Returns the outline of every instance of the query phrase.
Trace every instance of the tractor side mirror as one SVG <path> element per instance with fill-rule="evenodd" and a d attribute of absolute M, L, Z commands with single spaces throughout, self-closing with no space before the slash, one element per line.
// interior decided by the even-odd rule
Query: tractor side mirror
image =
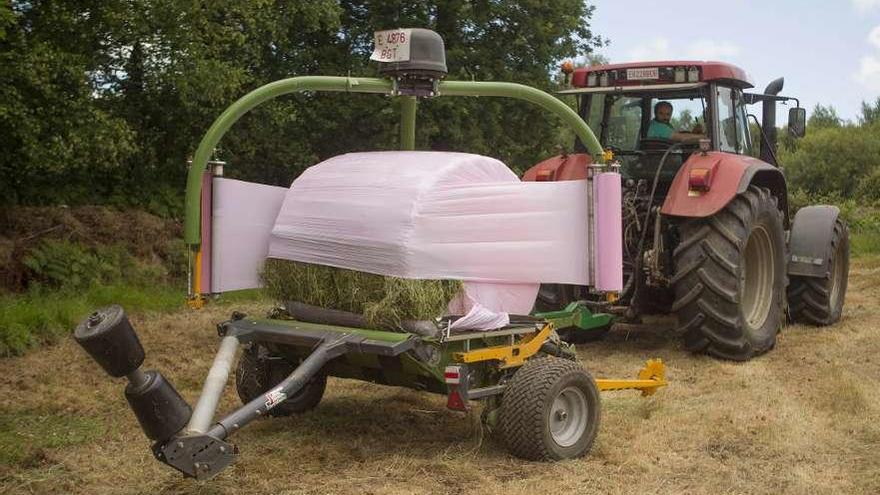
<path fill-rule="evenodd" d="M 806 120 L 806 110 L 800 106 L 789 110 L 788 125 L 789 134 L 800 139 L 805 136 Z"/>

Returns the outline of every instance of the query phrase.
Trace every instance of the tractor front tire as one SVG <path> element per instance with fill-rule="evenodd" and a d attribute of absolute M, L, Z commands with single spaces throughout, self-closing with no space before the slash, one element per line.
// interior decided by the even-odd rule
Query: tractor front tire
<path fill-rule="evenodd" d="M 498 425 L 503 440 L 511 454 L 524 459 L 541 461 L 569 459 L 585 455 L 590 449 L 597 434 L 600 420 L 600 402 L 598 390 L 592 377 L 575 361 L 551 357 L 529 360 L 514 374 L 502 396 Z"/>
<path fill-rule="evenodd" d="M 789 311 L 793 321 L 819 326 L 826 326 L 836 323 L 840 319 L 848 283 L 849 261 L 849 233 L 846 223 L 838 217 L 835 223 L 831 238 L 829 239 L 828 260 L 829 271 L 823 278 L 811 277 L 792 276 L 788 291 Z"/>
<path fill-rule="evenodd" d="M 273 356 L 263 344 L 255 342 L 247 346 L 243 351 L 236 370 L 236 386 L 238 394 L 243 404 L 247 403 L 265 393 L 285 379 L 296 367 L 280 357 Z M 316 407 L 322 398 L 326 385 L 326 375 L 319 372 L 296 393 L 268 411 L 269 415 L 277 417 L 303 413 Z"/>
<path fill-rule="evenodd" d="M 672 309 L 677 314 L 679 325 L 687 350 L 705 353 L 724 359 L 744 361 L 770 350 L 775 344 L 777 334 L 783 323 L 787 281 L 786 269 L 787 249 L 784 237 L 783 215 L 777 206 L 777 198 L 765 188 L 750 186 L 747 191 L 737 196 L 723 209 L 711 217 L 689 220 L 679 225 L 680 243 L 674 250 L 675 274 L 672 280 L 676 297 Z"/>

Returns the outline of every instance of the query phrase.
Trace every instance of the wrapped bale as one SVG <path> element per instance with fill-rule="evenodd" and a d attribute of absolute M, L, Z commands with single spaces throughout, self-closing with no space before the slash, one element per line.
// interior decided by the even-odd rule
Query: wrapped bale
<path fill-rule="evenodd" d="M 463 316 L 450 324 L 449 330 L 489 330 L 509 324 L 509 314 L 529 314 L 541 283 L 589 284 L 586 181 L 524 183 L 499 160 L 477 155 L 440 152 L 372 152 L 341 155 L 312 166 L 298 177 L 286 193 L 268 239 L 268 263 L 264 282 L 278 299 L 308 303 L 319 311 L 325 307 L 365 316 L 374 327 L 397 327 L 409 319 L 431 319 L 447 314 Z M 286 260 L 295 264 L 278 265 L 277 260 Z"/>

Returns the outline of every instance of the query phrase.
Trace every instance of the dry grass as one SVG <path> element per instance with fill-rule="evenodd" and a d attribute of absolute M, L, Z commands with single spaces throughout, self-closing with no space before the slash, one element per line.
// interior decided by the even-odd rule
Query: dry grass
<path fill-rule="evenodd" d="M 613 332 L 606 341 L 579 347 L 585 366 L 597 376 L 631 376 L 644 359 L 656 356 L 665 360 L 672 385 L 647 401 L 629 391 L 603 395 L 603 423 L 595 448 L 587 458 L 557 463 L 529 463 L 511 457 L 496 443 L 482 437 L 474 415 L 464 416 L 445 410 L 442 397 L 351 381 L 331 380 L 326 398 L 316 410 L 299 418 L 265 420 L 251 425 L 232 438 L 243 450 L 236 463 L 211 482 L 189 481 L 151 458 L 148 446 L 122 396 L 122 382 L 112 382 L 70 341 L 23 357 L 0 360 L 0 414 L 17 417 L 32 412 L 97 426 L 97 435 L 81 434 L 69 442 L 34 443 L 34 431 L 13 431 L 30 450 L 0 466 L 0 493 L 378 493 L 604 493 L 792 493 L 880 493 L 880 355 L 880 258 L 860 258 L 853 263 L 844 321 L 832 328 L 787 327 L 773 352 L 742 365 L 686 354 L 659 321 L 655 332 Z M 147 366 L 161 369 L 188 399 L 194 400 L 217 345 L 213 325 L 230 311 L 229 307 L 134 319 L 147 351 Z M 231 386 L 221 405 L 226 411 L 237 404 Z M 55 423 L 53 435 L 65 435 Z"/>

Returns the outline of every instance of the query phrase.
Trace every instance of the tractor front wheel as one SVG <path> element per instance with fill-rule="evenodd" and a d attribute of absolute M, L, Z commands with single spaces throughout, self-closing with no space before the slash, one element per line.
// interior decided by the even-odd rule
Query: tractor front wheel
<path fill-rule="evenodd" d="M 674 251 L 675 273 L 672 281 L 676 298 L 672 310 L 677 313 L 680 330 L 684 336 L 686 348 L 695 352 L 705 352 L 724 359 L 745 361 L 772 348 L 783 322 L 787 280 L 785 267 L 787 258 L 782 213 L 777 206 L 777 199 L 765 188 L 750 186 L 748 190 L 734 198 L 726 207 L 712 217 L 690 220 L 680 225 L 680 242 Z"/>
<path fill-rule="evenodd" d="M 576 362 L 570 360 L 549 357 L 530 360 L 515 372 L 502 397 L 499 422 L 501 435 L 510 452 L 518 457 L 529 460 L 559 460 L 580 457 L 589 452 L 597 433 L 600 420 L 600 402 L 598 390 L 592 377 Z"/>
<path fill-rule="evenodd" d="M 789 288 L 788 294 L 790 313 L 793 321 L 806 323 L 818 326 L 830 325 L 840 320 L 848 282 L 849 262 L 849 232 L 846 224 L 842 219 L 837 218 L 831 237 L 828 241 L 828 257 L 827 262 L 830 269 L 824 277 L 811 277 L 793 276 Z"/>

